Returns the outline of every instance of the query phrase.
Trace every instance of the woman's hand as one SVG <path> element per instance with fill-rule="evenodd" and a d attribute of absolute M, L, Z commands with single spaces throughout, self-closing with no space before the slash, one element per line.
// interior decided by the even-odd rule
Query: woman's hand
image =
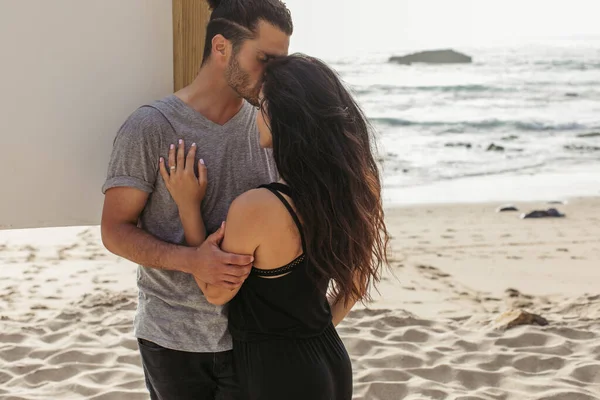
<path fill-rule="evenodd" d="M 163 157 L 160 158 L 160 172 L 168 190 L 180 211 L 199 207 L 206 194 L 207 180 L 207 170 L 203 160 L 201 158 L 198 163 L 198 177 L 196 177 L 194 170 L 194 163 L 197 147 L 195 143 L 193 143 L 187 155 L 185 155 L 185 144 L 181 139 L 178 146 L 172 145 L 170 147 L 168 159 L 168 172 Z"/>

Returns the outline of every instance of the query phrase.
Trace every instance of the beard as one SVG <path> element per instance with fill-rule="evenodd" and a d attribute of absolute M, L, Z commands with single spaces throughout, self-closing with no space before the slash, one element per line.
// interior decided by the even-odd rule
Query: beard
<path fill-rule="evenodd" d="M 258 106 L 259 104 L 258 96 L 260 91 L 260 85 L 252 86 L 250 77 L 248 73 L 242 69 L 238 62 L 236 55 L 234 55 L 230 60 L 229 64 L 225 72 L 225 76 L 227 83 L 238 95 L 246 100 L 254 106 Z"/>

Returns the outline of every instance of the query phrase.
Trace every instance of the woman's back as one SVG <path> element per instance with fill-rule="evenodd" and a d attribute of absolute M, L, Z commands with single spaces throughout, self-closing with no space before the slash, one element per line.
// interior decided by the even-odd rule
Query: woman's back
<path fill-rule="evenodd" d="M 261 242 L 255 254 L 255 263 L 250 275 L 236 296 L 229 304 L 229 326 L 234 339 L 248 341 L 279 337 L 296 338 L 305 338 L 320 334 L 331 322 L 331 313 L 326 296 L 329 280 L 317 274 L 316 269 L 307 262 L 301 224 L 294 210 L 289 187 L 278 182 L 267 185 L 262 185 L 260 190 L 268 191 L 265 204 L 270 209 L 263 221 Z"/>
<path fill-rule="evenodd" d="M 229 326 L 234 342 L 234 361 L 244 395 L 250 400 L 273 399 L 350 400 L 352 396 L 352 372 L 350 360 L 342 342 L 333 326 L 330 308 L 326 296 L 329 280 L 315 273 L 316 269 L 306 260 L 302 227 L 289 201 L 282 193 L 291 194 L 287 186 L 273 183 L 264 186 L 280 204 L 273 204 L 272 210 L 264 221 L 267 232 L 256 253 L 256 265 L 240 290 L 229 304 Z M 288 257 L 281 264 L 278 257 Z"/>

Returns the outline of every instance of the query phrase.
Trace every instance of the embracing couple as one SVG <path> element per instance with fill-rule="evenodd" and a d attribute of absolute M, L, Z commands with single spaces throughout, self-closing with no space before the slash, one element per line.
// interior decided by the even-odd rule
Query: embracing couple
<path fill-rule="evenodd" d="M 121 127 L 115 139 L 103 192 L 102 239 L 109 250 L 140 265 L 138 271 L 139 303 L 134 323 L 148 390 L 152 399 L 170 400 L 225 399 L 256 399 L 351 400 L 353 367 L 335 328 L 357 301 L 367 299 L 386 262 L 388 236 L 383 217 L 380 176 L 372 149 L 374 144 L 365 116 L 335 73 L 321 61 L 304 55 L 286 55 L 293 27 L 289 11 L 280 0 L 213 0 L 202 67 L 194 83 L 174 94 L 135 111 Z"/>

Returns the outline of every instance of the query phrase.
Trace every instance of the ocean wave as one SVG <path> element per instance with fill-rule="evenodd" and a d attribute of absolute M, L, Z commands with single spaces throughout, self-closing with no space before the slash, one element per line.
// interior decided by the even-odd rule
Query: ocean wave
<path fill-rule="evenodd" d="M 552 123 L 533 121 L 509 121 L 494 119 L 475 121 L 455 122 L 457 121 L 417 121 L 398 118 L 379 117 L 377 118 L 371 118 L 370 121 L 375 124 L 394 127 L 409 126 L 434 127 L 447 127 L 442 133 L 460 133 L 463 131 L 482 129 L 490 129 L 509 128 L 519 131 L 569 131 L 591 129 L 596 129 L 576 122 L 552 124 Z"/>
<path fill-rule="evenodd" d="M 600 69 L 600 62 L 596 61 L 594 62 L 574 60 L 540 60 L 533 63 L 536 67 L 542 67 L 548 70 L 552 69 L 581 71 L 584 70 L 591 70 Z"/>
<path fill-rule="evenodd" d="M 428 86 L 407 86 L 385 85 L 373 85 L 366 87 L 358 87 L 354 88 L 354 92 L 358 94 L 391 94 L 411 92 L 421 91 L 424 92 L 440 92 L 444 93 L 457 92 L 491 92 L 495 93 L 500 92 L 516 92 L 517 88 L 502 87 L 477 84 L 465 84 L 463 85 L 450 85 Z"/>

